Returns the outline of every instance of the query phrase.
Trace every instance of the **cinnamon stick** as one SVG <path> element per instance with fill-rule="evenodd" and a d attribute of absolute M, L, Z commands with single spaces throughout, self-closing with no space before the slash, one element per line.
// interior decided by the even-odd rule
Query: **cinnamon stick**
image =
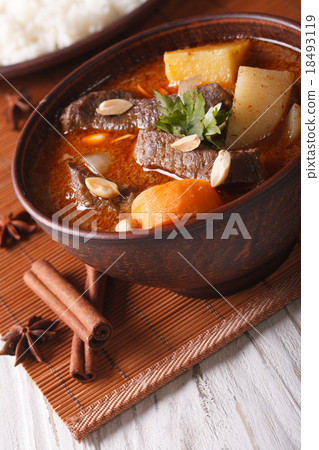
<path fill-rule="evenodd" d="M 96 378 L 96 374 L 99 354 L 98 351 L 92 350 L 79 338 L 77 334 L 74 334 L 72 342 L 70 368 L 70 373 L 72 377 L 81 382 L 84 383 L 92 381 Z M 88 298 L 98 311 L 102 312 L 107 275 L 101 276 L 100 272 L 90 266 L 86 265 L 87 277 L 86 275 L 85 291 Z"/>
<path fill-rule="evenodd" d="M 89 301 L 59 274 L 50 263 L 44 260 L 38 260 L 32 264 L 31 269 L 24 274 L 24 281 L 59 317 L 62 321 L 72 329 L 89 348 L 97 350 L 103 348 L 111 333 L 112 328 L 109 322 L 94 307 Z"/>

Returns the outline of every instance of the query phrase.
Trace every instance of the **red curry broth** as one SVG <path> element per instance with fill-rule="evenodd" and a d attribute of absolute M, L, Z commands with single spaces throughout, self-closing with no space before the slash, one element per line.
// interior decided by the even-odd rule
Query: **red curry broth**
<path fill-rule="evenodd" d="M 89 134 L 102 133 L 98 130 L 79 130 L 66 135 L 68 143 L 52 131 L 45 147 L 41 148 L 33 167 L 31 177 L 31 193 L 38 207 L 50 216 L 72 202 L 76 203 L 74 193 L 70 185 L 70 176 L 66 161 L 68 155 L 72 157 L 74 161 L 80 163 L 82 156 L 103 152 L 107 152 L 112 161 L 107 177 L 119 185 L 128 184 L 135 188 L 137 194 L 149 187 L 171 181 L 172 178 L 154 171 L 144 171 L 142 167 L 136 163 L 133 154 L 135 139 L 116 140 L 129 132 L 103 131 L 107 137 L 100 143 L 96 145 L 87 145 L 81 139 Z M 157 58 L 152 61 L 137 67 L 128 72 L 108 81 L 99 89 L 121 89 L 135 92 L 142 96 L 143 89 L 151 97 L 154 89 L 170 93 L 176 92 L 176 88 L 169 87 L 164 70 L 163 58 Z M 300 54 L 291 49 L 268 42 L 252 40 L 252 45 L 244 65 L 276 70 L 288 70 L 294 73 L 296 80 L 300 74 Z M 271 176 L 300 152 L 300 141 L 284 149 L 278 139 L 280 129 L 272 135 L 263 141 L 260 147 L 261 155 L 260 159 L 265 169 L 266 177 Z M 95 215 L 92 219 L 97 221 L 98 230 L 113 230 L 118 221 L 118 213 L 110 210 L 104 213 Z M 224 202 L 228 202 L 241 195 L 248 190 L 221 186 L 218 190 Z M 291 103 L 296 102 L 300 103 L 300 86 L 298 82 L 293 91 Z M 88 229 L 91 224 L 88 220 L 81 226 Z"/>

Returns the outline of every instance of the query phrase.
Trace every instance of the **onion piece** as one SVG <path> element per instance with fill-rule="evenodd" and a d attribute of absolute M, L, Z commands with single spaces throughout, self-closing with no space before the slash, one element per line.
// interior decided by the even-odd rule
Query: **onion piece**
<path fill-rule="evenodd" d="M 201 83 L 202 79 L 202 75 L 198 75 L 184 80 L 179 83 L 178 92 L 178 96 L 182 99 L 185 92 L 188 91 L 192 94 L 197 88 Z"/>
<path fill-rule="evenodd" d="M 93 173 L 104 176 L 106 175 L 111 165 L 111 161 L 110 156 L 106 153 L 95 153 L 97 154 L 88 155 L 83 157 L 84 162 Z"/>

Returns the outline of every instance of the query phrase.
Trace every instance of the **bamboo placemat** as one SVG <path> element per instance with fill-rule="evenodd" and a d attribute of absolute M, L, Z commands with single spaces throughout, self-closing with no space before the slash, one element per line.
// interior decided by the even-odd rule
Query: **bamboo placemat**
<path fill-rule="evenodd" d="M 25 369 L 77 440 L 83 439 L 86 435 L 182 373 L 291 301 L 300 295 L 300 248 L 297 244 L 295 249 L 281 267 L 264 281 L 249 289 L 228 297 L 226 302 L 223 298 L 203 300 L 184 297 L 166 290 L 125 283 L 110 279 L 105 300 L 104 314 L 111 322 L 114 328 L 113 336 L 106 349 L 101 353 L 97 380 L 84 386 L 69 377 L 69 358 L 72 334 L 68 328 L 61 323 L 57 337 L 43 348 L 48 361 L 44 364 L 39 364 L 30 359 L 23 363 Z M 15 323 L 24 324 L 31 315 L 35 314 L 54 319 L 54 314 L 23 284 L 22 275 L 35 259 L 46 258 L 79 289 L 83 289 L 85 274 L 84 265 L 66 252 L 41 231 L 8 250 L 1 250 L 0 311 L 0 333 L 4 333 Z"/>

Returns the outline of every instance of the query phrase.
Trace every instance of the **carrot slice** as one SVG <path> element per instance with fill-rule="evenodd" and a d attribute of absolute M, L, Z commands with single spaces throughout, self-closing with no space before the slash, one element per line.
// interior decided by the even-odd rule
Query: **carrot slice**
<path fill-rule="evenodd" d="M 97 145 L 101 143 L 105 140 L 107 135 L 104 133 L 98 133 L 96 134 L 91 134 L 83 137 L 82 140 L 83 143 L 91 145 Z"/>
<path fill-rule="evenodd" d="M 163 95 L 169 95 L 169 92 L 164 88 L 160 87 L 158 90 L 159 93 Z"/>
<path fill-rule="evenodd" d="M 147 229 L 173 222 L 175 216 L 181 219 L 185 213 L 191 213 L 192 217 L 198 213 L 209 212 L 220 206 L 222 202 L 218 194 L 208 181 L 196 179 L 185 179 L 170 182 L 160 185 L 153 186 L 139 194 L 134 200 L 132 204 L 132 216 L 139 224 L 142 228 Z M 173 217 L 169 215 L 172 213 Z"/>
<path fill-rule="evenodd" d="M 119 141 L 128 139 L 131 140 L 135 139 L 138 136 L 134 134 L 126 134 L 124 135 L 123 135 L 113 140 L 112 143 L 118 142 Z"/>
<path fill-rule="evenodd" d="M 137 88 L 141 94 L 147 98 L 152 98 L 152 95 L 143 87 L 139 84 L 138 83 Z"/>

